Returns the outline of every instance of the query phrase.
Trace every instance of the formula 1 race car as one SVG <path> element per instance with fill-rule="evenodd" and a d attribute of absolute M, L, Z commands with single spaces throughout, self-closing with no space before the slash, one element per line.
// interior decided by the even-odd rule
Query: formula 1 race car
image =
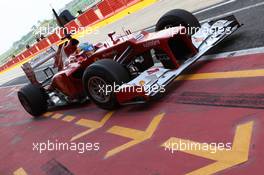
<path fill-rule="evenodd" d="M 158 94 L 165 92 L 167 86 L 186 69 L 198 60 L 210 49 L 237 30 L 241 26 L 234 16 L 229 16 L 219 19 L 210 21 L 201 25 L 194 15 L 184 10 L 178 9 L 169 12 L 162 16 L 156 25 L 156 32 L 150 33 L 145 31 L 135 32 L 126 31 L 126 35 L 116 37 L 114 32 L 108 35 L 110 39 L 100 45 L 92 55 L 88 57 L 82 56 L 75 62 L 70 64 L 61 71 L 55 74 L 52 71 L 48 66 L 44 71 L 48 78 L 42 83 L 36 82 L 34 69 L 54 57 L 55 51 L 51 49 L 45 57 L 39 61 L 26 63 L 22 67 L 31 82 L 32 83 L 20 89 L 18 93 L 18 97 L 22 105 L 28 113 L 36 117 L 44 113 L 51 107 L 71 104 L 72 103 L 81 102 L 88 98 L 98 106 L 104 109 L 111 110 L 116 108 L 121 105 L 144 103 L 150 100 Z M 47 72 L 51 72 L 49 76 Z"/>

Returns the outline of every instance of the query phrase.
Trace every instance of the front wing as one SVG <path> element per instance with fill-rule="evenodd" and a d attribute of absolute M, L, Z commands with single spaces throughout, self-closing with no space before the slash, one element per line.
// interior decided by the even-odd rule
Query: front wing
<path fill-rule="evenodd" d="M 208 51 L 215 46 L 220 42 L 233 33 L 242 26 L 234 16 L 228 16 L 223 18 L 205 23 L 201 27 L 201 29 L 192 36 L 193 44 L 198 48 L 198 52 L 195 56 L 190 58 L 182 64 L 179 68 L 175 70 L 165 69 L 161 65 L 157 65 L 147 70 L 133 80 L 121 86 L 116 94 L 118 101 L 122 104 L 126 104 L 143 103 L 147 101 L 152 97 L 160 93 L 164 92 L 164 89 L 171 83 L 188 68 L 197 61 Z"/>

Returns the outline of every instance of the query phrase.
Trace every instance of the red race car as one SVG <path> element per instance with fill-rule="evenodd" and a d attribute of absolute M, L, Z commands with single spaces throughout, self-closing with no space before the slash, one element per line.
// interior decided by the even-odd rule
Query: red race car
<path fill-rule="evenodd" d="M 178 9 L 169 12 L 162 16 L 156 25 L 156 31 L 152 33 L 144 31 L 133 33 L 127 31 L 125 36 L 115 36 L 115 32 L 108 35 L 110 39 L 96 47 L 93 54 L 88 56 L 84 54 L 77 55 L 75 61 L 64 67 L 64 69 L 55 74 L 50 67 L 43 69 L 48 78 L 41 83 L 36 80 L 34 69 L 44 63 L 52 59 L 55 55 L 55 51 L 50 48 L 40 61 L 37 60 L 26 63 L 22 67 L 31 83 L 18 91 L 18 97 L 22 105 L 28 113 L 36 117 L 44 113 L 51 107 L 72 104 L 70 103 L 82 102 L 89 99 L 98 106 L 104 109 L 111 110 L 116 108 L 121 105 L 144 103 L 148 101 L 157 95 L 166 91 L 166 87 L 187 68 L 198 60 L 210 49 L 237 30 L 241 26 L 234 16 L 229 16 L 208 22 L 201 25 L 194 15 L 184 10 Z"/>

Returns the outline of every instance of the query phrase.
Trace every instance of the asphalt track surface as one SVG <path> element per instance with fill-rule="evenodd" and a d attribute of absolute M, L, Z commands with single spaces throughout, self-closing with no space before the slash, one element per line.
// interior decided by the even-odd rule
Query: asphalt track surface
<path fill-rule="evenodd" d="M 212 5 L 211 8 L 202 9 L 194 12 L 198 19 L 202 21 L 217 17 L 221 15 L 227 15 L 234 14 L 238 19 L 244 26 L 240 30 L 220 44 L 206 54 L 209 55 L 218 53 L 234 51 L 264 46 L 264 18 L 262 17 L 264 13 L 264 0 L 232 0 L 230 1 L 225 1 L 229 3 L 214 8 L 215 5 Z M 1 85 L 0 87 L 17 85 L 20 84 L 24 84 L 28 82 L 27 78 L 24 76 L 20 76 L 9 81 Z M 37 77 L 41 82 L 45 78 L 44 74 L 41 70 L 36 71 Z M 148 26 L 145 30 L 152 32 L 156 29 L 153 28 L 156 26 Z"/>
<path fill-rule="evenodd" d="M 260 47 L 264 46 L 264 20 L 263 16 L 264 12 L 264 0 L 237 0 L 228 4 L 200 13 L 196 14 L 196 17 L 200 20 L 198 21 L 203 21 L 207 19 L 214 18 L 221 15 L 228 15 L 233 14 L 236 16 L 240 23 L 245 24 L 242 28 L 233 35 L 206 54 L 209 54 L 207 55 L 225 52 L 235 51 L 245 49 Z"/>

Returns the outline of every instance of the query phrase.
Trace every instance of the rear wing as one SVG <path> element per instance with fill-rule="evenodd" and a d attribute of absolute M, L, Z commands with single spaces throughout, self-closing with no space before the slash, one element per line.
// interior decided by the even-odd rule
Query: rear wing
<path fill-rule="evenodd" d="M 52 46 L 48 48 L 48 49 L 37 56 L 35 57 L 31 60 L 23 64 L 21 67 L 31 84 L 44 84 L 53 77 L 54 73 L 53 70 L 47 62 L 52 63 L 52 59 L 54 59 L 58 48 L 57 46 Z M 43 82 L 39 82 L 36 77 L 36 72 L 35 74 L 36 69 L 41 67 L 42 65 L 43 69 L 43 70 L 47 78 Z"/>

